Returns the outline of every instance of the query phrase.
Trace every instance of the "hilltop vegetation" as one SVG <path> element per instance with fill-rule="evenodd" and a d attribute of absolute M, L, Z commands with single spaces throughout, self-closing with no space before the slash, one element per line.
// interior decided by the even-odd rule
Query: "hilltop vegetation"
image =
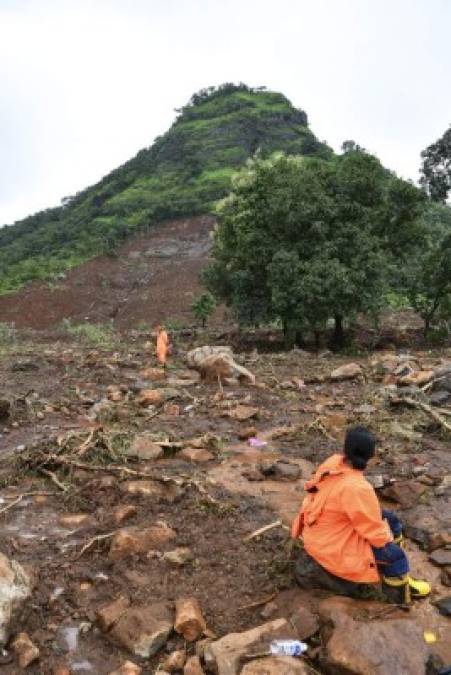
<path fill-rule="evenodd" d="M 99 254 L 113 251 L 126 237 L 166 219 L 208 213 L 216 201 L 228 193 L 232 174 L 257 152 L 264 158 L 278 149 L 290 155 L 312 155 L 325 158 L 332 156 L 330 148 L 319 141 L 309 129 L 305 112 L 294 108 L 282 94 L 240 85 L 227 84 L 217 88 L 209 88 L 194 95 L 186 106 L 177 111 L 178 115 L 171 128 L 148 148 L 142 150 L 132 159 L 112 172 L 95 185 L 63 201 L 61 207 L 48 209 L 0 230 L 0 293 L 16 290 L 31 279 L 46 279 Z"/>

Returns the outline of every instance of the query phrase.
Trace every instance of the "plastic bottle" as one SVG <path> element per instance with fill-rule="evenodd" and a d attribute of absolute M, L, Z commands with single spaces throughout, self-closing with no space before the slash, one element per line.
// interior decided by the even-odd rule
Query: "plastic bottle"
<path fill-rule="evenodd" d="M 272 655 L 287 656 L 300 656 L 308 649 L 308 645 L 306 643 L 296 640 L 273 640 L 270 645 L 270 652 Z"/>

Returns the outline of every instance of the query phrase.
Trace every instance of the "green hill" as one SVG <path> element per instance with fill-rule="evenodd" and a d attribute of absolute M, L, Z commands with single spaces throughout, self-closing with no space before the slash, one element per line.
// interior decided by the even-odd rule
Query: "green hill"
<path fill-rule="evenodd" d="M 187 105 L 177 111 L 178 115 L 170 129 L 150 146 L 92 186 L 63 201 L 62 206 L 37 213 L 0 230 L 0 293 L 13 291 L 31 279 L 49 279 L 66 269 L 102 253 L 111 252 L 128 236 L 167 219 L 207 213 L 212 210 L 215 202 L 226 194 L 230 186 L 230 176 L 256 151 L 264 155 L 280 150 L 292 154 L 316 155 L 326 157 L 331 154 L 330 147 L 318 141 L 309 128 L 306 114 L 292 105 L 282 94 L 240 85 L 225 84 L 217 88 L 212 87 L 195 94 Z"/>

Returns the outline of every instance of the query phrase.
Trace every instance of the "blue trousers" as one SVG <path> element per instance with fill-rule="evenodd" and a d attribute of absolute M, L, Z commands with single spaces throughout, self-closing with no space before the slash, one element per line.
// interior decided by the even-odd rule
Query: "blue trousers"
<path fill-rule="evenodd" d="M 403 576 L 409 572 L 409 563 L 406 555 L 403 549 L 397 543 L 391 542 L 380 548 L 373 547 L 373 551 L 379 571 L 383 576 L 392 577 Z M 402 532 L 402 523 L 392 511 L 383 509 L 382 516 L 388 523 L 395 538 L 399 536 Z"/>

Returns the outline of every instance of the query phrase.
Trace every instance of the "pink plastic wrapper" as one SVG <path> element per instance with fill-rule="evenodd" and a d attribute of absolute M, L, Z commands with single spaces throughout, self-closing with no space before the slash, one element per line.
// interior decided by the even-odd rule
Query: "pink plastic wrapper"
<path fill-rule="evenodd" d="M 251 437 L 248 439 L 248 443 L 251 447 L 258 448 L 263 447 L 267 445 L 267 442 L 259 439 L 255 437 Z"/>

